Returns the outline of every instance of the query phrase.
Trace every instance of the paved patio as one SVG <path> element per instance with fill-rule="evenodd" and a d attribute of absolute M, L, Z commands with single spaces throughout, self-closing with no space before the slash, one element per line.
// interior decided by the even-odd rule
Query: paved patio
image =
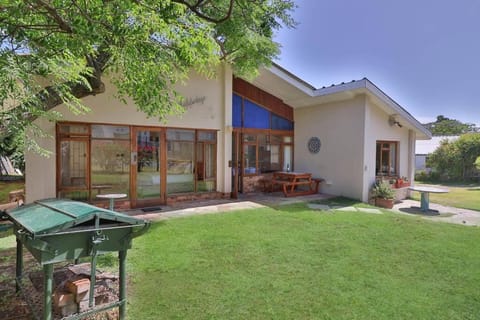
<path fill-rule="evenodd" d="M 430 211 L 424 212 L 420 210 L 420 202 L 418 201 L 407 199 L 395 204 L 392 210 L 404 214 L 421 216 L 426 219 L 437 221 L 459 224 L 475 226 L 480 226 L 480 211 L 450 207 L 445 206 L 433 203 L 430 202 Z"/>
<path fill-rule="evenodd" d="M 335 207 L 315 203 L 316 201 L 335 197 L 327 194 L 318 194 L 286 198 L 279 192 L 273 193 L 249 194 L 240 195 L 239 199 L 229 199 L 181 202 L 173 206 L 159 206 L 148 212 L 144 212 L 140 209 L 130 210 L 124 212 L 130 215 L 149 220 L 154 221 L 162 220 L 170 218 L 213 213 L 219 213 L 239 210 L 260 208 L 266 206 L 278 206 L 303 202 L 310 203 L 309 207 L 315 210 L 324 210 L 332 212 L 336 210 L 351 211 L 362 213 L 377 214 L 382 214 L 381 210 L 373 208 Z M 395 204 L 391 211 L 402 214 L 419 216 L 423 218 L 437 221 L 474 226 L 480 226 L 480 212 L 472 210 L 449 207 L 444 206 L 433 203 L 430 204 L 431 211 L 426 213 L 421 211 L 419 201 L 411 200 L 404 200 Z"/>

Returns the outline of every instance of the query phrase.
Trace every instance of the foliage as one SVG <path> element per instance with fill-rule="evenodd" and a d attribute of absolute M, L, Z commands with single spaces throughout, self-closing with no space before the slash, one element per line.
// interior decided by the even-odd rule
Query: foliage
<path fill-rule="evenodd" d="M 430 171 L 420 170 L 415 172 L 415 181 L 420 182 L 436 182 L 440 181 L 440 177 L 438 173 L 435 171 Z"/>
<path fill-rule="evenodd" d="M 480 130 L 472 123 L 463 123 L 458 120 L 454 119 L 450 119 L 442 115 L 438 115 L 436 121 L 424 124 L 425 127 L 431 132 L 433 136 L 440 136 L 459 135 L 473 132 L 477 132 Z"/>
<path fill-rule="evenodd" d="M 478 170 L 480 170 L 480 156 L 478 156 L 475 161 L 474 164 L 475 168 Z"/>
<path fill-rule="evenodd" d="M 140 110 L 149 116 L 163 119 L 169 114 L 182 112 L 182 99 L 174 88 L 175 84 L 182 83 L 192 70 L 211 78 L 221 63 L 228 63 L 239 76 L 254 76 L 259 66 L 268 65 L 279 52 L 279 44 L 272 40 L 275 31 L 283 26 L 292 27 L 296 24 L 290 15 L 295 6 L 292 0 L 212 0 L 147 0 L 133 1 L 113 0 L 109 1 L 99 0 L 76 1 L 72 0 L 41 1 L 4 0 L 0 6 L 0 117 L 0 137 L 22 134 L 37 117 L 44 117 L 52 122 L 62 116 L 50 110 L 63 102 L 72 112 L 79 114 L 90 110 L 80 101 L 84 97 L 105 92 L 104 74 L 116 85 L 118 98 L 124 101 L 128 97 L 132 98 Z M 27 148 L 33 148 L 34 139 L 27 139 Z"/>
<path fill-rule="evenodd" d="M 461 181 L 466 180 L 479 174 L 475 166 L 475 162 L 480 153 L 480 133 L 469 133 L 461 136 L 456 140 L 452 142 L 446 140 L 441 142 L 440 146 L 427 158 L 427 166 L 431 168 L 444 180 L 457 180 Z"/>
<path fill-rule="evenodd" d="M 395 191 L 391 188 L 390 184 L 386 181 L 378 181 L 380 182 L 376 182 L 372 189 L 372 193 L 373 197 L 380 198 L 389 199 L 393 199 L 395 195 Z"/>
<path fill-rule="evenodd" d="M 432 222 L 396 214 L 372 215 L 338 211 L 334 214 L 298 207 L 294 210 L 266 208 L 219 215 L 207 215 L 171 220 L 154 224 L 148 233 L 134 240 L 133 248 L 129 250 L 128 267 L 130 277 L 128 319 L 370 319 L 477 319 L 480 302 L 477 298 L 480 276 L 480 247 L 471 245 L 480 241 L 480 235 L 475 228 Z"/>

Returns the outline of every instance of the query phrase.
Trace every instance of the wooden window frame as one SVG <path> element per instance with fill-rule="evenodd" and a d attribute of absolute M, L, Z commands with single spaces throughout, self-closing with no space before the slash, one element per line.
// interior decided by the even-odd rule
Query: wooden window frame
<path fill-rule="evenodd" d="M 280 144 L 274 144 L 280 146 L 280 166 L 282 169 L 285 165 L 284 152 L 284 146 L 291 146 L 292 150 L 292 161 L 290 164 L 290 170 L 293 171 L 294 165 L 293 161 L 294 157 L 294 131 L 273 130 L 257 129 L 246 128 L 242 129 L 234 129 L 234 132 L 241 132 L 241 138 L 239 139 L 241 143 L 240 148 L 241 152 L 240 157 L 241 171 L 244 177 L 257 176 L 264 173 L 259 172 L 259 161 L 258 157 L 259 153 L 259 143 L 257 138 L 254 142 L 245 142 L 243 138 L 244 134 L 254 135 L 256 136 L 261 134 L 269 137 L 273 135 L 274 136 L 280 136 L 284 137 L 287 136 L 291 137 L 292 141 L 288 142 L 281 141 Z M 255 145 L 256 149 L 256 161 L 255 165 L 256 171 L 255 173 L 245 173 L 244 168 L 245 161 L 244 152 L 244 145 Z M 271 141 L 271 138 L 267 138 L 267 139 Z"/>
<path fill-rule="evenodd" d="M 384 151 L 388 150 L 390 155 L 391 145 L 395 145 L 395 164 L 394 168 L 395 172 L 393 174 L 389 172 L 385 174 L 382 173 L 384 172 L 379 172 L 376 167 L 376 176 L 381 177 L 399 177 L 399 145 L 399 141 L 380 140 L 376 140 L 376 163 L 377 161 L 377 157 L 380 157 L 379 162 L 381 167 L 382 159 L 382 151 Z M 389 144 L 389 148 L 383 148 L 382 144 L 386 144 L 385 143 Z M 380 144 L 380 152 L 377 152 L 377 145 Z M 391 159 L 389 159 L 389 167 L 391 163 Z"/>
<path fill-rule="evenodd" d="M 92 125 L 98 125 L 121 126 L 129 127 L 130 131 L 130 143 L 131 149 L 133 145 L 132 140 L 136 138 L 131 136 L 135 128 L 156 129 L 161 130 L 165 134 L 164 151 L 165 158 L 162 162 L 165 167 L 168 141 L 165 136 L 168 129 L 189 130 L 195 131 L 195 137 L 193 141 L 188 140 L 194 144 L 194 160 L 197 156 L 197 144 L 203 144 L 205 158 L 205 145 L 214 145 L 214 177 L 203 180 L 206 181 L 215 181 L 214 191 L 209 192 L 216 192 L 217 184 L 218 162 L 217 158 L 218 154 L 218 129 L 204 129 L 176 127 L 158 127 L 135 125 L 112 123 L 77 122 L 69 121 L 62 121 L 56 123 L 56 177 L 56 194 L 58 195 L 63 192 L 71 192 L 80 191 L 88 193 L 88 201 L 91 201 L 91 194 L 92 190 L 91 183 L 91 143 L 92 139 L 99 140 L 112 140 L 108 138 L 92 138 Z M 86 187 L 66 186 L 61 186 L 61 154 L 60 149 L 62 141 L 85 141 L 87 150 Z M 62 133 L 60 127 L 67 125 L 86 126 L 88 129 L 86 133 Z M 215 138 L 212 140 L 199 140 L 199 132 L 208 132 L 213 133 Z M 194 173 L 195 181 L 193 193 L 204 193 L 210 191 L 198 191 L 196 169 Z M 133 180 L 132 173 L 130 173 L 130 187 L 132 191 Z M 166 185 L 166 168 L 162 168 L 165 178 Z M 125 141 L 129 139 L 116 139 Z"/>

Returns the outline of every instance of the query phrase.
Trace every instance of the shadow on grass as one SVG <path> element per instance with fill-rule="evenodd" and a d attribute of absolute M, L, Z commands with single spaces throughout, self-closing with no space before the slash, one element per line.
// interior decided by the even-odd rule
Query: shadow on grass
<path fill-rule="evenodd" d="M 268 205 L 268 207 L 278 211 L 287 212 L 293 212 L 306 211 L 313 210 L 307 204 L 319 204 L 328 206 L 333 209 L 340 209 L 349 207 L 364 208 L 377 208 L 377 207 L 364 203 L 358 200 L 353 199 L 344 197 L 335 197 L 330 199 L 316 200 L 296 203 L 290 204 Z"/>
<path fill-rule="evenodd" d="M 303 202 L 299 202 L 299 203 L 288 204 L 274 205 L 268 205 L 268 207 L 277 211 L 288 212 L 295 212 L 309 210 L 307 203 Z"/>
<path fill-rule="evenodd" d="M 339 208 L 346 207 L 370 207 L 370 206 L 357 200 L 349 198 L 343 197 L 334 197 L 336 198 L 331 198 L 322 200 L 312 201 L 311 203 L 321 204 L 330 206 L 331 207 L 341 207 Z"/>

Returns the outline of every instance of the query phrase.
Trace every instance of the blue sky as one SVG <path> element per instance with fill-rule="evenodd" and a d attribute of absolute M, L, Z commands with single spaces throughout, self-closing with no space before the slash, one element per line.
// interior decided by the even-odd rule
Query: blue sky
<path fill-rule="evenodd" d="M 282 29 L 274 39 L 282 45 L 282 53 L 276 62 L 289 71 L 316 87 L 326 86 L 367 77 L 407 110 L 421 122 L 433 121 L 439 114 L 465 122 L 480 124 L 480 0 L 459 0 L 455 1 L 411 0 L 394 1 L 382 0 L 296 0 L 298 7 L 293 15 L 299 24 L 295 29 Z"/>

